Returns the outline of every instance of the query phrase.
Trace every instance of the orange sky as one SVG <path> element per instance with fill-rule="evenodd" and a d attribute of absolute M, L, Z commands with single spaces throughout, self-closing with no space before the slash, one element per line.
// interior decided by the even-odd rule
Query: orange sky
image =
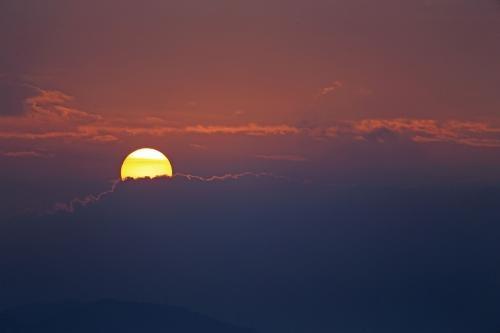
<path fill-rule="evenodd" d="M 0 5 L 0 39 L 4 45 L 0 60 L 0 158 L 10 187 L 23 188 L 29 180 L 42 190 L 48 186 L 42 180 L 57 176 L 74 181 L 86 178 L 97 185 L 116 176 L 121 161 L 130 151 L 143 146 L 159 148 L 173 160 L 175 170 L 211 175 L 248 171 L 270 171 L 302 179 L 321 178 L 324 183 L 392 180 L 402 182 L 441 180 L 490 182 L 498 179 L 500 136 L 500 79 L 499 6 L 495 1 L 436 0 L 423 2 L 387 0 L 288 1 L 285 6 L 281 1 L 237 2 L 224 0 L 170 2 L 152 0 L 143 2 L 122 1 L 118 7 L 114 1 L 72 2 L 53 0 L 42 3 L 6 1 Z"/>

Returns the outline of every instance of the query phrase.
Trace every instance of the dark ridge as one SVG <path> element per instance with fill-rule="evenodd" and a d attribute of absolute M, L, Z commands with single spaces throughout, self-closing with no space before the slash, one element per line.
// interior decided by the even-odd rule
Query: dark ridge
<path fill-rule="evenodd" d="M 157 333 L 161 332 L 184 333 L 216 332 L 221 333 L 250 333 L 254 330 L 242 328 L 216 320 L 206 316 L 180 308 L 166 305 L 108 300 L 90 303 L 70 302 L 54 304 L 39 304 L 23 306 L 6 310 L 0 313 L 0 333 L 110 333 L 114 332 L 127 333 Z"/>

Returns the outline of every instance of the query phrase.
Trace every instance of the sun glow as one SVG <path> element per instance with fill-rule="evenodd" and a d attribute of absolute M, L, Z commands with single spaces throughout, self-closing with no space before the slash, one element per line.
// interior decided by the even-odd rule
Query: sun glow
<path fill-rule="evenodd" d="M 157 150 L 149 148 L 142 148 L 130 153 L 125 159 L 121 168 L 121 179 L 125 180 L 129 178 L 133 179 L 144 178 L 152 178 L 164 176 L 168 177 L 172 177 L 173 173 L 171 163 L 164 154 Z"/>

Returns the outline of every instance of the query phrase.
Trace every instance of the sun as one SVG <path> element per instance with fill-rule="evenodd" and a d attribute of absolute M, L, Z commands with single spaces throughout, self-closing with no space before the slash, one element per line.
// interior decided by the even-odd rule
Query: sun
<path fill-rule="evenodd" d="M 121 179 L 123 180 L 130 179 L 164 177 L 172 177 L 173 173 L 172 166 L 169 160 L 164 154 L 157 150 L 149 148 L 143 148 L 134 151 L 127 156 L 123 162 L 121 169 Z"/>

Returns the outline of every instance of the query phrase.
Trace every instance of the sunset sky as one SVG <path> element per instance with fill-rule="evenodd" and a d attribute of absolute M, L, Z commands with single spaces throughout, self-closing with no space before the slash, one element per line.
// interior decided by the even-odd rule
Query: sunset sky
<path fill-rule="evenodd" d="M 498 332 L 500 322 L 492 313 L 500 311 L 500 225 L 500 2 L 493 0 L 276 0 L 256 1 L 4 0 L 0 2 L 0 216 L 0 267 L 10 267 L 6 278 L 0 277 L 0 309 L 27 303 L 79 299 L 117 298 L 172 303 L 263 332 L 457 332 Z M 130 152 L 143 147 L 156 148 L 167 156 L 174 169 L 174 179 L 119 183 L 121 162 Z M 110 283 L 126 275 L 128 283 Z"/>

